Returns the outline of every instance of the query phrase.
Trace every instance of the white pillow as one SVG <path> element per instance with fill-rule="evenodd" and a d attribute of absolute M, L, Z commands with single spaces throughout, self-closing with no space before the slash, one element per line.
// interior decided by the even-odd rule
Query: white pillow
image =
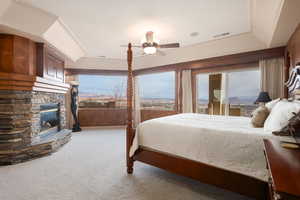
<path fill-rule="evenodd" d="M 288 120 L 293 117 L 293 112 L 297 113 L 300 109 L 300 103 L 298 102 L 290 102 L 286 100 L 282 100 L 284 101 L 280 101 L 272 108 L 271 112 L 266 120 L 264 124 L 264 131 L 271 132 L 275 131 L 279 131 L 285 126 L 288 124 Z"/>
<path fill-rule="evenodd" d="M 279 102 L 283 99 L 278 98 L 278 99 L 273 100 L 265 104 L 265 105 L 268 109 L 270 113 L 272 109 L 278 102 Z"/>

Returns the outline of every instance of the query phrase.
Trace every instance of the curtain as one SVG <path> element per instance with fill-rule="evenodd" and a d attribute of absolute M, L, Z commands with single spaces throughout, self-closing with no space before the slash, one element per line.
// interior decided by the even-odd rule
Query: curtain
<path fill-rule="evenodd" d="M 220 105 L 221 103 L 220 110 L 220 114 L 223 115 L 229 115 L 229 109 L 228 92 L 228 74 L 227 72 L 223 72 L 222 74 L 221 83 L 221 100 Z"/>
<path fill-rule="evenodd" d="M 139 78 L 138 76 L 134 76 L 133 81 L 133 85 L 134 89 L 133 94 L 133 126 L 136 127 L 141 121 L 141 110 L 140 103 L 139 86 Z"/>
<path fill-rule="evenodd" d="M 176 96 L 177 100 L 177 110 L 180 114 L 182 111 L 182 99 L 180 98 L 182 95 L 181 96 L 182 92 L 181 78 L 182 74 L 181 71 L 177 71 L 176 74 L 176 82 L 177 88 L 176 86 L 177 92 L 176 90 L 177 98 Z"/>
<path fill-rule="evenodd" d="M 192 91 L 192 75 L 191 70 L 183 70 L 182 73 L 182 112 L 185 113 L 191 113 L 193 112 L 193 108 Z"/>
<path fill-rule="evenodd" d="M 66 108 L 66 125 L 68 129 L 72 129 L 74 121 L 71 110 L 71 87 L 66 94 L 66 100 L 65 104 Z M 79 84 L 79 79 L 78 75 L 67 75 L 65 78 L 65 82 L 70 84 L 72 82 L 78 82 Z"/>
<path fill-rule="evenodd" d="M 259 65 L 261 76 L 261 81 L 260 88 L 261 86 L 261 91 L 268 92 L 270 97 L 273 99 L 284 97 L 284 59 L 282 58 L 276 58 L 272 59 L 267 59 L 261 60 L 259 61 Z"/>

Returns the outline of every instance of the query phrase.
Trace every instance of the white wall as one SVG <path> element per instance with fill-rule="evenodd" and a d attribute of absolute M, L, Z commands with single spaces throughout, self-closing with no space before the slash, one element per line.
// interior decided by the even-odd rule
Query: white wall
<path fill-rule="evenodd" d="M 252 31 L 255 36 L 261 41 L 265 43 L 269 47 L 280 15 L 281 9 L 283 5 L 286 0 L 253 0 L 251 1 L 252 5 L 252 13 L 251 11 L 252 17 L 251 15 L 252 23 Z"/>
<path fill-rule="evenodd" d="M 5 25 L 11 28 L 34 35 L 41 35 L 56 21 L 57 17 L 43 11 L 39 9 L 34 8 L 21 4 L 13 2 L 10 5 L 6 10 L 2 16 L 1 21 L 2 21 L 2 25 Z"/>
<path fill-rule="evenodd" d="M 96 58 L 92 58 L 82 57 L 84 58 L 80 58 L 76 63 L 68 60 L 66 63 L 66 68 L 75 68 L 96 69 L 115 70 L 127 70 L 127 64 L 126 60 L 118 59 L 112 59 Z M 125 53 L 126 55 L 126 51 L 125 49 Z"/>
<path fill-rule="evenodd" d="M 85 51 L 84 50 L 78 41 L 69 29 L 58 19 L 42 34 L 43 38 L 49 43 L 65 54 L 70 59 L 74 61 L 75 61 L 84 56 L 85 55 Z"/>
<path fill-rule="evenodd" d="M 203 43 L 198 45 L 191 46 L 172 50 L 166 52 L 167 56 L 147 56 L 136 59 L 135 63 L 134 68 L 138 69 L 157 66 L 183 62 L 208 58 L 239 53 L 244 52 L 257 50 L 266 48 L 266 45 L 258 40 L 254 35 L 250 33 L 245 33 L 247 34 L 243 34 L 222 39 Z"/>
<path fill-rule="evenodd" d="M 50 44 L 62 53 L 68 58 L 75 61 L 85 55 L 85 50 L 79 42 L 74 35 L 58 17 L 51 14 L 43 11 L 39 9 L 28 6 L 24 4 L 13 1 L 1 0 L 0 17 L 0 27 L 1 31 L 5 31 L 23 36 L 27 36 L 32 39 L 45 42 Z M 4 1 L 4 5 L 2 8 L 2 1 Z"/>
<path fill-rule="evenodd" d="M 8 8 L 12 2 L 11 0 L 1 0 L 0 13 L 0 21 L 2 17 L 5 12 Z"/>
<path fill-rule="evenodd" d="M 286 44 L 288 39 L 300 20 L 300 14 L 299 10 L 300 4 L 300 0 L 252 0 L 251 12 L 252 28 L 251 32 L 195 45 L 176 49 L 171 49 L 166 51 L 166 56 L 159 56 L 155 55 L 149 56 L 135 57 L 133 63 L 134 69 L 139 69 L 189 61 L 238 53 L 274 47 Z M 49 43 L 64 54 L 71 60 L 67 62 L 67 68 L 81 68 L 114 70 L 127 70 L 127 65 L 126 60 L 118 59 L 90 58 L 84 58 L 85 50 L 77 39 L 63 22 L 58 17 L 45 12 L 39 9 L 30 7 L 26 5 L 9 0 L 1 0 L 0 15 L 0 29 L 23 35 L 28 35 L 32 38 L 36 38 L 37 41 L 43 41 Z M 124 57 L 126 57 L 126 49 L 124 49 Z"/>
<path fill-rule="evenodd" d="M 300 10 L 299 12 L 300 6 L 300 1 L 298 0 L 285 0 L 284 4 L 281 10 L 280 16 L 275 29 L 274 32 L 270 45 L 271 47 L 278 46 L 286 45 L 289 39 L 299 24 L 300 22 Z"/>

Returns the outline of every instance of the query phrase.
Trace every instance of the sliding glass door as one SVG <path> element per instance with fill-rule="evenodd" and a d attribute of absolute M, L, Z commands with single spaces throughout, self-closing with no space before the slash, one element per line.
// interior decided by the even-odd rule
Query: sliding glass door
<path fill-rule="evenodd" d="M 197 77 L 197 109 L 196 109 L 198 113 L 206 114 L 210 114 L 217 115 L 221 114 L 221 110 L 222 108 L 221 104 L 222 74 L 198 74 Z"/>
<path fill-rule="evenodd" d="M 197 99 L 196 104 L 196 113 L 219 115 L 244 116 L 250 116 L 251 112 L 257 107 L 254 102 L 260 90 L 260 74 L 258 68 L 250 68 L 246 70 L 225 71 L 221 73 L 206 73 L 202 74 L 200 73 L 196 75 L 196 84 L 197 82 L 196 95 Z"/>

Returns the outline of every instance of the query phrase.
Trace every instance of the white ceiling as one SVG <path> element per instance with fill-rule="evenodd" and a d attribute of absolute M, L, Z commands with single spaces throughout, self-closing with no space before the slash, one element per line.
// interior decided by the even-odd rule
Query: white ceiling
<path fill-rule="evenodd" d="M 18 0 L 31 6 L 40 8 L 61 18 L 64 22 L 77 37 L 85 49 L 87 53 L 86 57 L 106 56 L 106 58 L 124 58 L 124 53 L 125 49 L 119 46 L 130 42 L 139 44 L 145 32 L 149 30 L 155 31 L 160 43 L 176 42 L 180 42 L 181 46 L 189 46 L 207 41 L 214 40 L 213 36 L 225 32 L 229 32 L 233 35 L 239 34 L 251 31 L 250 12 L 250 0 L 190 0 L 186 1 L 182 0 L 154 0 L 150 1 L 142 0 L 132 0 L 128 1 L 122 0 L 39 0 Z M 191 32 L 200 32 L 197 37 L 190 37 Z"/>

